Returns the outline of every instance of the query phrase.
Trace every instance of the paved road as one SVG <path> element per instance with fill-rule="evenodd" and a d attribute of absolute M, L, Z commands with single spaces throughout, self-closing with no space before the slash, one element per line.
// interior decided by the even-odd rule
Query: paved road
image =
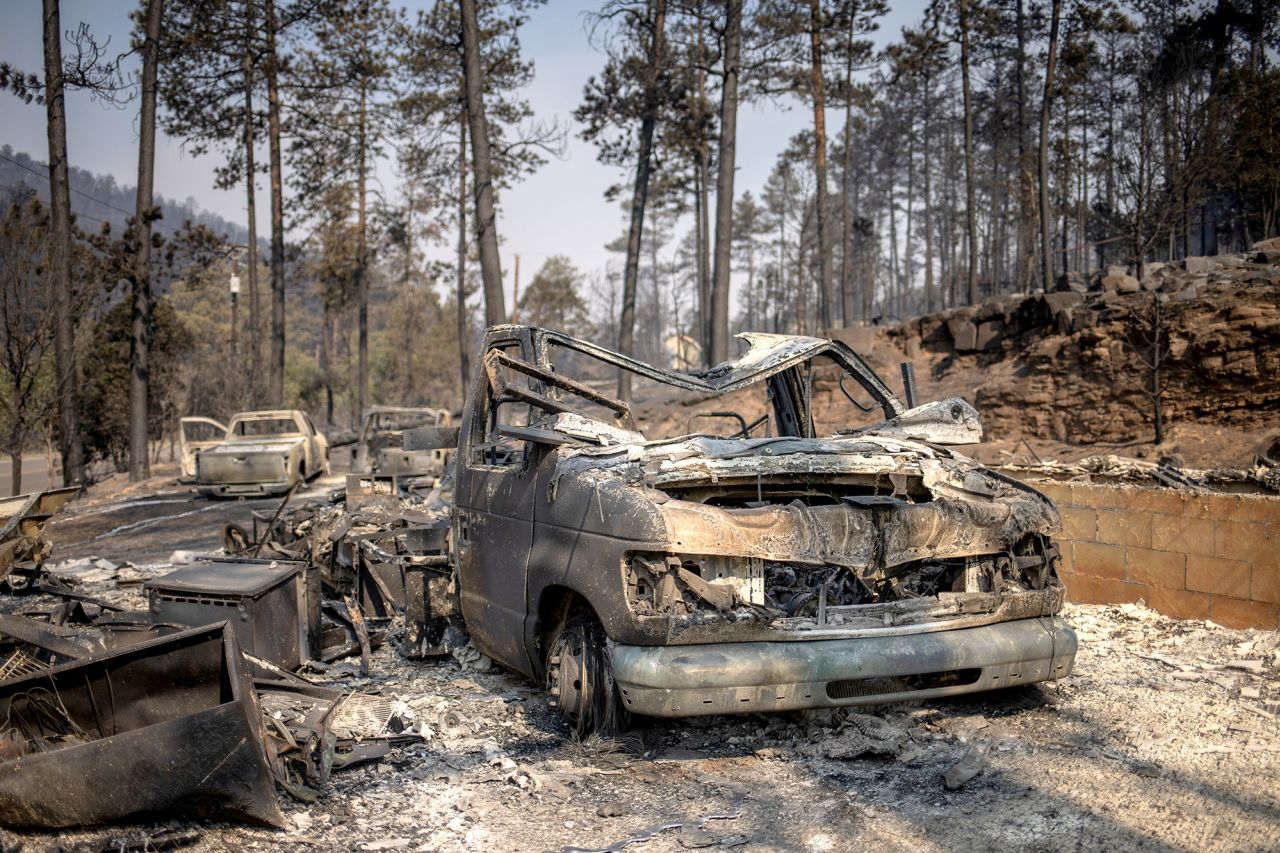
<path fill-rule="evenodd" d="M 47 460 L 43 455 L 29 454 L 22 457 L 22 472 L 23 480 L 21 488 L 22 493 L 45 490 L 51 488 L 49 481 Z M 11 496 L 11 461 L 9 457 L 0 455 L 0 497 Z M 56 469 L 58 463 L 55 457 L 54 487 L 62 484 L 60 474 Z"/>
<path fill-rule="evenodd" d="M 44 537 L 53 544 L 52 562 L 91 556 L 103 557 L 114 562 L 127 561 L 136 565 L 164 563 L 177 550 L 205 553 L 221 547 L 223 526 L 230 521 L 252 532 L 254 510 L 274 511 L 281 501 L 279 497 L 235 500 L 213 500 L 202 498 L 186 487 L 174 488 L 171 482 L 163 491 L 131 495 L 108 501 L 72 502 L 52 518 L 45 528 Z M 290 499 L 291 508 L 306 502 L 326 500 L 328 491 L 341 483 L 341 477 L 332 476 L 314 481 Z"/>

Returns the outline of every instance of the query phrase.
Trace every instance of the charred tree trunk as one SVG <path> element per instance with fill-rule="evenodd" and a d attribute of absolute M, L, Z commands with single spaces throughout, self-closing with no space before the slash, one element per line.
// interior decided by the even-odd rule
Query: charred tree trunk
<path fill-rule="evenodd" d="M 846 43 L 844 146 L 843 152 L 841 202 L 842 215 L 840 296 L 842 325 L 848 327 L 853 323 L 854 313 L 852 285 L 853 265 L 853 219 L 855 211 L 853 203 L 853 131 L 852 108 L 853 95 L 852 82 L 853 60 L 853 24 L 851 20 Z"/>
<path fill-rule="evenodd" d="M 132 282 L 131 361 L 129 400 L 129 480 L 134 483 L 149 476 L 150 466 L 148 449 L 149 377 L 149 349 L 152 319 L 152 294 L 150 268 L 151 231 L 154 169 L 157 71 L 160 31 L 163 14 L 163 0 L 148 0 L 146 8 L 143 65 L 140 94 L 138 183 L 136 192 L 135 219 L 137 246 Z"/>
<path fill-rule="evenodd" d="M 280 407 L 285 406 L 284 387 L 286 329 L 284 220 L 283 213 L 283 182 L 281 136 L 281 111 L 278 82 L 277 25 L 275 0 L 264 0 L 266 37 L 265 76 L 268 100 L 268 130 L 271 196 L 271 347 L 268 395 L 270 405 Z"/>
<path fill-rule="evenodd" d="M 896 202 L 894 191 L 896 174 L 896 168 L 891 168 L 887 188 L 890 240 L 890 275 L 889 288 L 882 301 L 882 309 L 881 314 L 886 320 L 893 315 L 896 302 L 896 294 L 900 284 L 899 256 L 896 210 Z"/>
<path fill-rule="evenodd" d="M 1076 269 L 1088 274 L 1088 255 L 1087 246 L 1088 238 L 1089 184 L 1088 180 L 1089 168 L 1089 110 L 1082 107 L 1080 120 L 1081 130 L 1081 154 L 1078 172 L 1079 180 L 1079 191 L 1076 207 L 1076 223 L 1077 237 L 1075 258 L 1076 256 Z"/>
<path fill-rule="evenodd" d="M 402 343 L 404 360 L 404 378 L 401 393 L 402 405 L 412 406 L 414 396 L 413 349 L 412 331 L 415 320 L 413 309 L 412 288 L 413 259 L 412 214 L 414 199 L 414 184 L 411 179 L 406 186 L 406 210 L 404 228 L 404 263 L 402 271 L 402 297 L 404 304 L 401 320 Z"/>
<path fill-rule="evenodd" d="M 646 85 L 644 111 L 641 123 L 635 183 L 632 197 L 623 284 L 622 306 L 619 322 L 618 348 L 623 354 L 632 355 L 634 350 L 635 310 L 639 260 L 649 181 L 652 167 L 651 159 L 658 104 L 658 87 L 663 61 L 666 0 L 653 0 L 652 36 L 649 75 Z M 631 373 L 619 370 L 618 395 L 622 400 L 629 400 L 631 391 Z M 466 4 L 474 0 L 462 0 Z"/>
<path fill-rule="evenodd" d="M 728 0 L 726 14 L 724 77 L 721 104 L 714 262 L 714 277 L 712 286 L 711 363 L 717 364 L 728 359 L 729 313 L 732 227 L 736 154 L 736 126 L 738 102 L 738 80 L 741 43 L 742 0 Z"/>
<path fill-rule="evenodd" d="M 1141 280 L 1145 272 L 1146 245 L 1145 240 L 1145 214 L 1150 195 L 1149 168 L 1149 113 L 1147 103 L 1147 93 L 1140 89 L 1138 94 L 1139 112 L 1139 144 L 1137 148 L 1136 189 L 1134 200 L 1134 229 L 1132 247 L 1137 278 Z"/>
<path fill-rule="evenodd" d="M 1166 346 L 1167 334 L 1163 302 L 1164 296 L 1153 292 L 1148 309 L 1134 313 L 1137 326 L 1133 335 L 1132 348 L 1136 359 L 1149 373 L 1150 387 L 1141 389 L 1151 402 L 1154 436 L 1154 444 L 1159 445 L 1165 442 L 1165 422 L 1163 406 L 1163 395 L 1164 391 L 1163 372 L 1168 351 Z"/>
<path fill-rule="evenodd" d="M 483 99 L 484 80 L 482 72 L 476 6 L 476 0 L 460 0 L 464 54 L 464 73 L 467 114 L 470 126 L 474 183 L 475 225 L 479 251 L 486 311 L 486 324 L 490 326 L 505 323 L 507 318 L 505 307 L 497 236 L 491 151 Z"/>
<path fill-rule="evenodd" d="M 703 155 L 700 150 L 695 156 L 695 167 L 693 172 L 694 260 L 694 272 L 696 280 L 697 302 L 697 326 L 696 337 L 700 351 L 700 355 L 705 366 L 710 355 L 710 281 L 707 268 L 705 247 L 707 242 L 705 207 L 708 202 L 708 195 L 704 183 L 707 177 Z"/>
<path fill-rule="evenodd" d="M 815 198 L 816 225 L 819 259 L 821 325 L 824 330 L 832 326 L 832 309 L 834 301 L 832 261 L 832 255 L 826 219 L 827 173 L 827 143 L 825 127 L 825 109 L 824 76 L 821 39 L 823 27 L 821 4 L 820 0 L 809 0 L 810 17 L 811 81 L 814 114 L 816 191 Z"/>
<path fill-rule="evenodd" d="M 876 278 L 876 267 L 878 260 L 867 246 L 867 241 L 860 239 L 859 263 L 858 268 L 861 318 L 864 323 L 870 323 L 872 319 Z M 869 185 L 870 184 L 873 174 L 873 159 L 874 153 L 868 144 L 863 172 Z M 874 211 L 873 202 L 868 202 L 869 210 Z M 878 234 L 878 222 L 876 227 L 872 232 Z M 872 192 L 869 186 L 869 197 Z"/>
<path fill-rule="evenodd" d="M 245 100 L 245 125 L 244 132 L 246 179 L 246 206 L 248 238 L 247 248 L 249 315 L 249 366 L 247 388 L 250 407 L 256 408 L 261 395 L 259 387 L 261 359 L 258 284 L 258 259 L 257 252 L 255 186 L 256 174 L 254 114 L 253 100 L 254 74 L 253 61 L 254 3 L 246 3 L 245 41 L 243 63 L 243 80 Z"/>
<path fill-rule="evenodd" d="M 1116 204 L 1116 174 L 1115 139 L 1116 129 L 1115 114 L 1117 103 L 1115 84 L 1119 71 L 1117 65 L 1115 48 L 1113 44 L 1108 48 L 1107 125 L 1105 187 L 1105 195 L 1108 214 L 1114 215 Z"/>
<path fill-rule="evenodd" d="M 1052 224 L 1049 206 L 1048 172 L 1049 168 L 1048 143 L 1049 125 L 1051 108 L 1062 0 L 1053 0 L 1044 89 L 1040 114 L 1040 132 L 1038 153 L 1041 260 L 1042 286 L 1049 293 L 1053 287 Z"/>
<path fill-rule="evenodd" d="M 1059 239 L 1060 250 L 1061 272 L 1065 275 L 1070 269 L 1069 257 L 1070 207 L 1070 195 L 1072 182 L 1070 148 L 1071 116 L 1071 104 L 1067 92 L 1062 99 L 1062 124 L 1063 128 L 1062 143 L 1063 148 L 1062 165 L 1059 179 L 1061 210 L 1061 231 Z M 1044 290 L 1050 291 L 1047 285 Z"/>
<path fill-rule="evenodd" d="M 969 304 L 976 304 L 979 300 L 977 270 L 978 256 L 978 238 L 976 220 L 976 210 L 973 138 L 973 113 L 970 78 L 969 19 L 969 0 L 958 0 L 958 18 L 961 37 L 961 71 L 964 115 L 964 145 L 966 184 L 966 224 L 968 241 L 967 258 L 967 287 Z"/>
<path fill-rule="evenodd" d="M 10 459 L 11 467 L 11 480 L 10 493 L 15 496 L 22 494 L 22 448 L 24 441 L 23 437 L 9 442 L 9 448 L 6 452 Z"/>
<path fill-rule="evenodd" d="M 924 87 L 924 123 L 922 137 L 922 169 L 924 214 L 925 313 L 933 313 L 938 308 L 935 290 L 933 251 L 933 225 L 930 151 L 929 146 L 931 134 L 930 120 L 931 114 L 930 103 L 932 91 L 930 74 L 926 71 L 923 79 Z"/>
<path fill-rule="evenodd" d="M 459 130 L 458 183 L 458 229 L 456 290 L 457 312 L 457 331 L 459 354 L 461 400 L 465 403 L 470 375 L 467 341 L 468 335 L 468 325 L 466 309 L 466 270 L 467 250 L 466 193 L 466 156 L 467 134 L 465 117 L 460 123 Z"/>
<path fill-rule="evenodd" d="M 362 81 L 359 96 L 357 135 L 357 238 L 355 271 L 357 294 L 357 398 L 355 422 L 359 423 L 369 405 L 368 334 L 367 217 L 367 180 L 368 162 L 367 117 L 367 94 L 366 87 Z"/>
<path fill-rule="evenodd" d="M 1014 290 L 1030 291 L 1030 286 L 1034 239 L 1029 228 L 1033 193 L 1027 153 L 1026 100 L 1026 19 L 1023 0 L 1017 0 L 1015 24 L 1017 45 L 1016 52 L 1017 123 L 1018 145 L 1019 215 L 1017 229 L 1017 257 L 1015 267 Z"/>
<path fill-rule="evenodd" d="M 908 295 L 914 284 L 914 263 L 913 230 L 912 225 L 915 195 L 915 122 L 913 98 L 910 93 L 908 97 L 907 116 L 908 123 L 907 160 L 908 165 L 905 204 L 905 231 L 903 267 L 904 271 L 903 285 L 900 290 L 897 311 L 898 317 L 905 317 L 909 312 L 907 305 Z"/>
<path fill-rule="evenodd" d="M 334 425 L 334 395 L 333 390 L 334 332 L 333 328 L 335 320 L 330 302 L 325 300 L 322 322 L 322 337 L 320 355 L 320 367 L 325 389 L 325 420 L 328 425 Z"/>
<path fill-rule="evenodd" d="M 809 213 L 807 209 L 802 214 L 798 236 L 797 261 L 795 268 L 795 289 L 796 297 L 795 310 L 797 334 L 804 335 L 809 333 L 809 307 L 808 294 L 809 283 L 806 279 L 806 235 L 808 231 Z"/>
<path fill-rule="evenodd" d="M 700 133 L 695 154 L 695 211 L 696 221 L 695 238 L 696 266 L 698 282 L 700 327 L 699 338 L 704 364 L 710 365 L 716 363 L 711 357 L 712 341 L 712 276 L 708 253 L 710 238 L 709 213 L 709 150 L 705 133 Z M 696 75 L 698 120 L 696 124 L 701 129 L 706 103 L 706 77 L 705 73 L 706 57 L 704 23 L 699 13 L 697 25 L 697 46 L 698 68 Z"/>
<path fill-rule="evenodd" d="M 75 349 L 75 318 L 72 311 L 71 260 L 72 240 L 66 136 L 65 94 L 62 67 L 59 0 L 43 0 L 43 29 L 51 226 L 48 266 L 52 309 L 55 313 L 55 362 L 59 392 L 59 441 L 64 485 L 83 484 L 85 471 L 79 408 L 79 377 Z"/>
<path fill-rule="evenodd" d="M 772 331 L 777 332 L 782 331 L 780 322 L 783 312 L 783 296 L 786 286 L 786 221 L 788 208 L 787 204 L 788 194 L 784 192 L 781 196 L 780 203 L 781 207 L 778 219 L 779 232 L 778 237 L 778 248 L 777 271 L 774 281 L 774 291 L 771 295 L 774 307 L 774 326 Z"/>
<path fill-rule="evenodd" d="M 702 332 L 702 350 L 704 361 L 709 365 L 713 363 L 709 360 L 711 341 L 712 309 L 712 274 L 710 253 L 711 243 L 710 204 L 710 161 L 708 144 L 705 139 L 700 142 L 699 164 L 697 186 L 699 194 L 698 214 L 699 218 L 698 262 L 698 274 L 705 307 L 705 320 Z"/>
<path fill-rule="evenodd" d="M 956 198 L 956 166 L 955 135 L 952 129 L 955 124 L 954 114 L 948 114 L 946 124 L 949 130 L 945 135 L 945 162 L 944 185 L 945 212 L 941 234 L 941 242 L 944 248 L 943 261 L 946 271 L 944 278 L 945 284 L 945 308 L 955 308 L 959 305 L 957 278 L 957 250 L 955 234 Z"/>

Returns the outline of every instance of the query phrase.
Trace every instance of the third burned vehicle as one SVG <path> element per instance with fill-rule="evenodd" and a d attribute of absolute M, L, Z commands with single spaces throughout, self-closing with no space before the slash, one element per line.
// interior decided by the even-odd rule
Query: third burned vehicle
<path fill-rule="evenodd" d="M 452 458 L 452 450 L 442 448 L 416 449 L 405 447 L 404 437 L 406 430 L 415 430 L 420 436 L 426 427 L 448 436 L 447 445 L 456 444 L 455 430 L 450 429 L 452 423 L 450 413 L 445 409 L 413 407 L 373 406 L 367 411 L 355 451 L 354 467 L 358 473 L 388 476 L 417 477 L 422 476 L 441 477 Z"/>
<path fill-rule="evenodd" d="M 491 328 L 460 428 L 453 537 L 461 610 L 476 645 L 503 664 L 547 683 L 553 702 L 579 731 L 616 725 L 629 713 L 676 716 L 826 707 L 948 695 L 1059 678 L 1071 672 L 1076 635 L 1058 616 L 1065 592 L 1056 572 L 1058 511 L 1045 495 L 959 455 L 951 446 L 979 440 L 977 413 L 961 399 L 907 408 L 857 354 L 840 341 L 750 333 L 743 357 L 696 374 L 663 370 L 568 336 L 535 327 Z M 633 384 L 636 407 L 612 395 L 620 372 Z"/>

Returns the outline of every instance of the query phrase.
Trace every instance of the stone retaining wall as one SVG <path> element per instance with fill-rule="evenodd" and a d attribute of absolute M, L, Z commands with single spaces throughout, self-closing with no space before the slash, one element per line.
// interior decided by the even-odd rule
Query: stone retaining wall
<path fill-rule="evenodd" d="M 1208 494 L 1172 489 L 1038 481 L 1031 484 L 1054 499 L 1062 513 L 1064 530 L 1058 538 L 1062 554 L 1062 575 L 1070 600 L 1086 603 L 1123 603 L 1144 600 L 1149 607 L 1175 618 L 1208 619 L 1227 627 L 1277 629 L 1280 625 L 1280 497 Z"/>

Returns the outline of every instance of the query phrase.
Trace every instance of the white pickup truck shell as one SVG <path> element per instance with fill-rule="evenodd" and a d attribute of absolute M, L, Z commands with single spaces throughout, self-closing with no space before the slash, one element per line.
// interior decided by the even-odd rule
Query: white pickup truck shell
<path fill-rule="evenodd" d="M 326 438 L 314 426 L 306 414 L 296 410 L 268 410 L 238 413 L 231 419 L 224 441 L 200 451 L 196 457 L 195 476 L 198 492 L 211 497 L 283 494 L 295 486 L 329 470 L 328 445 Z"/>

